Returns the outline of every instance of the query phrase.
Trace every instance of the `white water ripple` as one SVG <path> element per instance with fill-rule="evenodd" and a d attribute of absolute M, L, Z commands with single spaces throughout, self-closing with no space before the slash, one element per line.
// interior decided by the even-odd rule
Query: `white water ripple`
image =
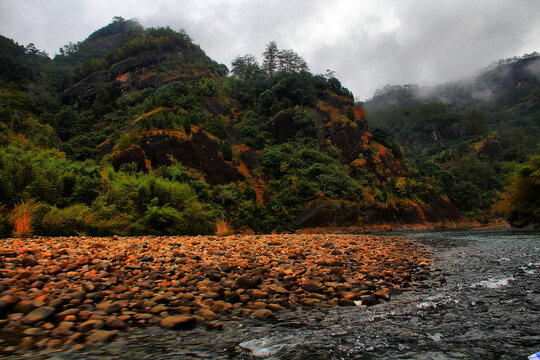
<path fill-rule="evenodd" d="M 268 337 L 261 338 L 243 342 L 239 344 L 240 347 L 245 349 L 251 351 L 252 355 L 256 357 L 267 357 L 274 354 L 278 352 L 283 348 L 290 345 L 285 343 L 277 343 L 272 339 Z"/>
<path fill-rule="evenodd" d="M 483 287 L 485 288 L 494 289 L 509 285 L 509 282 L 515 280 L 513 276 L 512 276 L 504 278 L 498 279 L 496 279 L 492 278 L 488 280 L 481 281 L 473 284 L 469 287 L 474 288 Z"/>

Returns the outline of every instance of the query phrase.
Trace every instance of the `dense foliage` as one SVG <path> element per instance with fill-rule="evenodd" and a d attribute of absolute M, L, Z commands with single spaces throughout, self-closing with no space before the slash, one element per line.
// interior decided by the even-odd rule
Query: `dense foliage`
<path fill-rule="evenodd" d="M 509 178 L 518 164 L 527 160 L 540 140 L 540 80 L 540 56 L 535 53 L 498 62 L 477 77 L 466 81 L 440 85 L 432 88 L 424 88 L 417 85 L 389 86 L 377 91 L 372 99 L 366 103 L 374 133 L 380 132 L 393 134 L 397 142 L 404 147 L 407 157 L 414 162 L 416 167 L 428 176 L 434 176 L 442 180 L 453 203 L 463 210 L 472 214 L 488 216 L 490 207 L 502 199 Z M 447 174 L 440 178 L 439 170 L 425 169 L 425 163 L 435 164 Z"/>
<path fill-rule="evenodd" d="M 524 226 L 529 224 L 540 225 L 540 155 L 534 155 L 524 164 L 518 167 L 511 184 L 511 192 L 508 201 L 510 208 L 508 219 L 513 226 Z M 540 143 L 537 148 L 540 152 Z"/>
<path fill-rule="evenodd" d="M 471 142 L 494 139 L 503 144 L 505 155 L 523 160 L 527 152 L 504 145 L 506 133 L 491 134 L 485 113 L 475 111 L 461 112 L 442 104 L 415 105 L 406 116 L 423 129 L 435 126 L 442 139 L 448 134 L 448 143 L 424 145 L 416 129 L 399 130 L 394 123 L 399 114 L 378 121 L 385 126 L 367 132 L 367 117 L 361 106 L 330 72 L 325 75 L 310 74 L 306 62 L 292 50 L 280 50 L 274 41 L 267 44 L 261 65 L 252 54 L 234 59 L 230 77 L 226 66 L 212 61 L 183 31 L 177 32 L 169 28 L 144 28 L 135 21 L 115 17 L 113 22 L 90 35 L 85 41 L 65 45 L 53 59 L 31 44 L 24 46 L 0 37 L 0 236 L 57 235 L 207 234 L 234 231 L 293 231 L 305 210 L 319 203 L 343 204 L 355 214 L 346 221 L 355 225 L 369 220 L 363 213 L 381 210 L 387 216 L 382 221 L 400 221 L 399 214 L 413 214 L 409 221 L 423 221 L 423 209 L 435 199 L 448 205 L 448 197 L 465 211 L 488 207 L 504 186 L 497 163 L 478 156 L 469 149 Z M 427 158 L 408 163 L 399 144 L 416 146 Z M 536 129 L 532 127 L 527 130 L 533 142 Z M 329 223 L 339 223 L 338 214 Z M 455 145 L 458 138 L 464 145 Z"/>

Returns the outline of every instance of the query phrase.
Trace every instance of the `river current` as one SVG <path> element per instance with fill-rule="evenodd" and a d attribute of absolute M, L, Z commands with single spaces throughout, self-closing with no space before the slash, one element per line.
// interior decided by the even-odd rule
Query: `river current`
<path fill-rule="evenodd" d="M 423 286 L 395 297 L 389 302 L 370 307 L 338 307 L 322 310 L 298 310 L 283 312 L 271 323 L 249 320 L 227 323 L 223 331 L 208 330 L 201 328 L 185 331 L 169 331 L 156 327 L 132 330 L 102 348 L 80 353 L 57 353 L 56 358 L 105 359 L 375 359 L 524 359 L 540 350 L 540 232 L 485 231 L 448 231 L 444 232 L 408 232 L 400 234 L 408 239 L 421 244 L 432 253 L 431 275 Z"/>

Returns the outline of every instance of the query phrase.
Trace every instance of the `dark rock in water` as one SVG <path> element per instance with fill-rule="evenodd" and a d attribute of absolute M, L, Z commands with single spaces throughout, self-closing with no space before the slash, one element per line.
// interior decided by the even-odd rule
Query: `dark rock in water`
<path fill-rule="evenodd" d="M 341 306 L 356 306 L 355 302 L 352 300 L 347 299 L 345 298 L 341 298 L 343 299 L 339 299 L 338 304 Z"/>
<path fill-rule="evenodd" d="M 195 316 L 187 315 L 180 315 L 176 316 L 172 316 L 168 317 L 162 319 L 160 323 L 162 327 L 169 329 L 189 329 L 195 326 L 196 320 Z"/>
<path fill-rule="evenodd" d="M 368 297 L 362 298 L 362 305 L 371 306 L 378 304 L 377 300 L 370 296 Z"/>
<path fill-rule="evenodd" d="M 510 222 L 511 226 L 510 230 L 525 231 L 532 231 L 540 229 L 540 224 L 536 224 L 532 223 L 530 218 L 525 218 L 527 219 L 512 219 Z"/>
<path fill-rule="evenodd" d="M 252 316 L 258 319 L 265 320 L 272 318 L 274 315 L 271 310 L 265 309 L 259 309 L 254 311 L 253 310 Z"/>
<path fill-rule="evenodd" d="M 377 291 L 379 292 L 375 292 L 372 296 L 376 299 L 381 299 L 385 301 L 389 301 L 390 300 L 390 296 L 389 291 Z"/>

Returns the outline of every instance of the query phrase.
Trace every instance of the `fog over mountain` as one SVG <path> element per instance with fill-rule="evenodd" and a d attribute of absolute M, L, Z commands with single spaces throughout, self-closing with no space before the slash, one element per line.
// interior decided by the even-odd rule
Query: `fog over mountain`
<path fill-rule="evenodd" d="M 61 46 L 71 41 L 75 42 L 88 36 L 92 31 L 109 23 L 113 16 L 138 19 L 144 26 L 169 26 L 176 30 L 183 28 L 214 59 L 229 66 L 236 56 L 250 53 L 260 57 L 267 42 L 275 40 L 280 48 L 293 49 L 305 58 L 313 73 L 323 73 L 328 69 L 334 70 L 338 78 L 360 99 L 370 98 L 376 89 L 388 84 L 418 83 L 430 85 L 471 75 L 480 69 L 499 59 L 540 50 L 540 2 L 523 0 L 515 1 L 428 1 L 361 1 L 340 0 L 329 2 L 320 0 L 300 1 L 183 1 L 156 0 L 151 2 L 138 0 L 116 1 L 51 0 L 46 2 L 35 0 L 20 1 L 0 0 L 0 34 L 12 38 L 22 44 L 33 43 L 53 56 Z"/>

